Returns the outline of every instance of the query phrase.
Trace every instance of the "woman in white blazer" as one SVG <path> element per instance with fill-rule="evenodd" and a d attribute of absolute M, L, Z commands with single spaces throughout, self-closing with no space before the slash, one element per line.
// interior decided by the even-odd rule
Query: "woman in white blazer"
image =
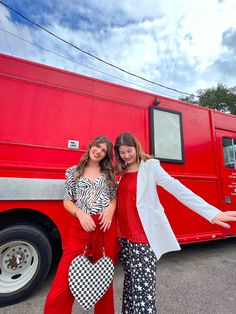
<path fill-rule="evenodd" d="M 225 222 L 230 221 L 236 221 L 236 211 L 223 212 L 209 204 L 167 173 L 161 166 L 159 161 L 144 153 L 141 145 L 134 135 L 128 132 L 124 132 L 118 136 L 115 143 L 116 165 L 117 172 L 122 176 L 118 188 L 117 195 L 118 207 L 117 211 L 118 225 L 118 235 L 121 246 L 120 258 L 124 269 L 124 283 L 122 309 L 122 313 L 126 314 L 137 313 L 148 313 L 152 314 L 156 313 L 155 299 L 156 279 L 156 268 L 157 260 L 165 253 L 171 251 L 179 250 L 180 247 L 165 214 L 157 193 L 156 186 L 160 185 L 185 205 L 211 222 L 226 228 L 231 227 Z"/>

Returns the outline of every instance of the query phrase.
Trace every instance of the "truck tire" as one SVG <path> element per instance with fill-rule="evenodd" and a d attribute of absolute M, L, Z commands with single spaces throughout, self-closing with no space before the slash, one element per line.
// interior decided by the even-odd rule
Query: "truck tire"
<path fill-rule="evenodd" d="M 36 288 L 44 281 L 50 269 L 52 257 L 52 249 L 50 241 L 44 232 L 39 228 L 33 225 L 25 225 L 22 224 L 18 225 L 10 226 L 0 231 L 0 307 L 1 307 L 16 303 L 24 299 L 34 292 Z"/>

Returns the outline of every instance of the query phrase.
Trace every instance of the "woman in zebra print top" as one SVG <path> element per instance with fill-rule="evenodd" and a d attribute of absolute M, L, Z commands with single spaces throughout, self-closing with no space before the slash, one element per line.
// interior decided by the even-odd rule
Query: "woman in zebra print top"
<path fill-rule="evenodd" d="M 118 247 L 116 228 L 116 218 L 114 214 L 116 206 L 116 180 L 112 164 L 113 150 L 113 146 L 110 140 L 103 136 L 99 136 L 89 144 L 85 154 L 81 159 L 78 165 L 70 168 L 66 171 L 66 178 L 64 204 L 65 209 L 74 216 L 74 220 L 71 226 L 69 238 L 66 245 L 63 249 L 63 254 L 52 286 L 46 301 L 44 313 L 46 314 L 63 313 L 67 314 L 71 313 L 74 298 L 69 290 L 68 281 L 68 272 L 71 261 L 77 256 L 83 254 L 85 247 L 89 245 L 91 249 L 90 253 L 94 261 L 102 257 L 103 251 L 103 246 L 105 246 L 106 254 L 116 263 Z M 109 288 L 102 298 L 95 304 L 94 314 L 114 314 L 113 288 L 112 283 Z"/>

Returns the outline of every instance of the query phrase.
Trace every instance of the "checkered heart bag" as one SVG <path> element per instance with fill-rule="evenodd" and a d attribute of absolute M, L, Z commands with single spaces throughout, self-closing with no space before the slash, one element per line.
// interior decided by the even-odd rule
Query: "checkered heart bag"
<path fill-rule="evenodd" d="M 105 251 L 103 248 L 103 257 L 98 260 L 97 262 L 93 263 L 85 256 L 86 248 L 84 254 L 76 257 L 71 263 L 69 269 L 69 275 L 68 277 L 70 290 L 75 298 L 83 308 L 83 309 L 88 310 L 95 305 L 95 304 L 104 294 L 107 290 L 114 276 L 114 266 L 113 262 L 109 257 L 105 256 Z"/>

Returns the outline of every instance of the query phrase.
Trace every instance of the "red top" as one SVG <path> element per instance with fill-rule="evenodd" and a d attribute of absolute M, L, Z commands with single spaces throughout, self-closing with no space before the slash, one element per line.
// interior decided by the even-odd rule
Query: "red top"
<path fill-rule="evenodd" d="M 118 237 L 126 239 L 133 242 L 142 243 L 148 243 L 148 240 L 145 234 L 141 221 L 139 217 L 138 212 L 136 205 L 136 200 L 137 178 L 137 172 L 131 172 L 123 175 L 119 184 L 117 192 L 118 206 L 117 215 L 118 213 Z"/>

